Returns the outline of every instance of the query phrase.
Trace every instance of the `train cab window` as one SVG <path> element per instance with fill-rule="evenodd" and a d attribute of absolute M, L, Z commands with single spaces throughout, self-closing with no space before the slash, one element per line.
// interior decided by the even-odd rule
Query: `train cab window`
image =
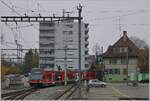
<path fill-rule="evenodd" d="M 48 80 L 51 80 L 52 79 L 50 75 L 48 75 Z"/>
<path fill-rule="evenodd" d="M 61 80 L 61 75 L 58 71 L 58 73 L 56 73 L 55 80 Z"/>

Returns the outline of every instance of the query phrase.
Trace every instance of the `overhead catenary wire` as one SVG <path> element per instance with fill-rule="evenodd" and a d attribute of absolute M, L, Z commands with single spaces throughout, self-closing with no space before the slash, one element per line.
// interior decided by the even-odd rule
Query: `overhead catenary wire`
<path fill-rule="evenodd" d="M 118 15 L 107 17 L 100 18 L 102 17 L 91 19 L 89 20 L 94 20 L 98 21 L 102 20 L 115 19 L 120 17 L 124 17 L 128 16 L 133 15 L 144 13 L 146 13 L 150 12 L 150 11 L 147 10 L 143 11 L 145 10 L 140 10 L 138 11 L 125 14 Z"/>
<path fill-rule="evenodd" d="M 10 9 L 15 13 L 20 16 L 23 16 L 21 14 L 17 12 L 14 8 L 10 6 L 2 0 L 0 0 L 4 5 Z M 31 26 L 35 29 L 37 30 L 39 29 L 34 26 Z M 33 24 L 31 22 L 28 23 Z M 16 22 L 16 24 L 17 24 L 17 23 Z"/>

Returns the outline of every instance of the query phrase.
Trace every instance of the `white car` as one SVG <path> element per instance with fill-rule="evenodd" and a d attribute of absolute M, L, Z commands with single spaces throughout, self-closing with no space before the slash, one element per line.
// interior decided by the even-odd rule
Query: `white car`
<path fill-rule="evenodd" d="M 106 87 L 107 85 L 108 84 L 97 79 L 92 79 L 94 80 L 89 80 L 89 84 L 88 82 L 89 87 Z"/>

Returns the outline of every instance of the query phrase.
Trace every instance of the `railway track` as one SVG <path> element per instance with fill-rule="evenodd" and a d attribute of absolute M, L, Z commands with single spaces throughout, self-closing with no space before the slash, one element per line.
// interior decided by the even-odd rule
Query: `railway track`
<path fill-rule="evenodd" d="M 37 91 L 37 89 L 31 88 L 23 90 L 20 91 L 12 92 L 4 94 L 1 95 L 2 99 L 5 100 L 22 100 L 28 95 L 36 91 Z"/>
<path fill-rule="evenodd" d="M 53 95 L 49 97 L 49 100 L 65 100 L 69 99 L 74 92 L 78 89 L 78 85 L 73 84 L 72 86 L 67 88 L 68 89 L 64 88 L 65 89 L 67 89 L 61 92 L 57 92 Z"/>
<path fill-rule="evenodd" d="M 1 94 L 2 100 L 22 100 L 27 96 L 33 93 L 34 92 L 38 91 L 40 89 L 30 88 L 28 89 L 26 89 L 18 91 L 7 93 L 5 94 Z M 69 99 L 74 92 L 78 89 L 78 86 L 74 84 L 72 85 L 66 86 L 62 88 L 63 90 L 62 91 L 58 91 L 54 93 L 55 94 L 51 96 L 50 95 L 49 100 L 65 100 Z"/>

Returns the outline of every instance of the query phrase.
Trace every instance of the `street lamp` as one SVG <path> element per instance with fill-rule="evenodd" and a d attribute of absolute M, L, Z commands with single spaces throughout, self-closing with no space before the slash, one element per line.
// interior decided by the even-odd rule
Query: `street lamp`
<path fill-rule="evenodd" d="M 126 76 L 127 80 L 127 87 L 128 85 L 128 48 L 127 46 L 126 55 L 126 62 L 127 74 L 127 78 Z"/>
<path fill-rule="evenodd" d="M 64 64 L 65 72 L 65 85 L 67 85 L 67 45 L 65 45 L 65 60 Z"/>

